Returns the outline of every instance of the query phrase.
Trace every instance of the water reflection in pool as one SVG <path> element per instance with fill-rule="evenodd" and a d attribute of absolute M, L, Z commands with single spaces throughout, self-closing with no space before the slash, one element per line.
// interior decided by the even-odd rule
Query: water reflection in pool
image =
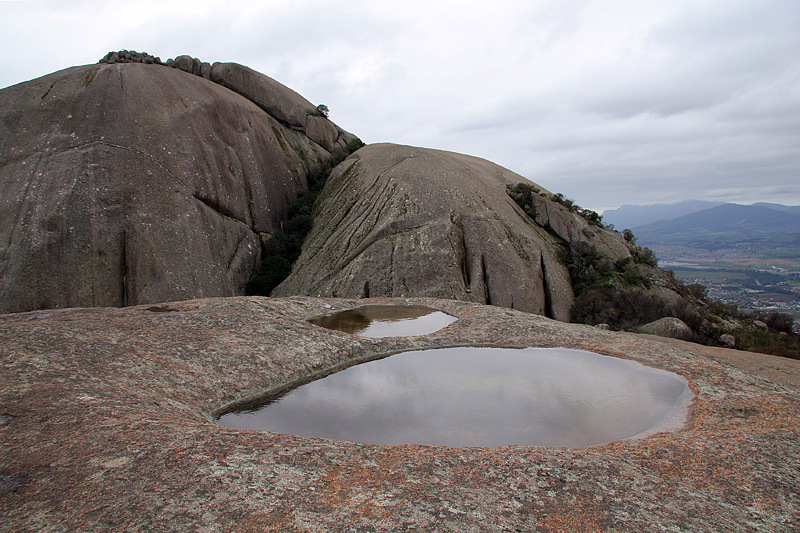
<path fill-rule="evenodd" d="M 431 334 L 445 327 L 458 319 L 439 311 L 425 307 L 382 305 L 370 305 L 310 319 L 309 322 L 325 328 L 354 334 L 365 337 L 385 337 L 423 335 Z"/>
<path fill-rule="evenodd" d="M 583 351 L 559 348 L 514 349 L 464 347 L 407 352 L 355 366 L 297 388 L 256 410 L 224 415 L 219 424 L 238 429 L 252 429 L 373 444 L 415 443 L 452 446 L 486 446 L 510 444 L 574 447 L 593 445 L 665 431 L 676 431 L 683 426 L 692 396 L 684 377 L 629 361 Z"/>

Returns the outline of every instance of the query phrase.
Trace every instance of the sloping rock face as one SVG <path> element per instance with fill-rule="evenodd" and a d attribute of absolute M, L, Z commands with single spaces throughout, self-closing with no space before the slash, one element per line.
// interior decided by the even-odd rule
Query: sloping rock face
<path fill-rule="evenodd" d="M 309 110 L 306 100 L 290 90 L 247 69 L 230 64 L 218 66 L 217 72 L 236 92 L 204 78 L 158 64 L 125 63 L 76 67 L 0 90 L 0 312 L 75 306 L 120 306 L 198 297 L 240 295 L 260 259 L 260 238 L 273 232 L 286 218 L 287 206 L 306 185 L 306 174 L 331 156 L 329 150 L 353 138 L 322 117 L 300 117 Z M 274 92 L 281 105 L 273 116 L 251 100 Z M 224 77 L 222 73 L 244 71 L 244 75 Z M 296 118 L 305 120 L 303 127 L 292 127 Z M 305 125 L 311 123 L 312 138 L 305 134 Z M 279 108 L 288 108 L 289 125 Z"/>
<path fill-rule="evenodd" d="M 247 298 L 206 299 L 120 309 L 75 309 L 0 316 L 0 532 L 141 531 L 309 532 L 484 531 L 791 532 L 799 527 L 800 390 L 759 375 L 779 364 L 797 380 L 800 362 L 762 354 L 751 372 L 697 353 L 706 347 L 696 345 L 681 349 L 630 334 L 609 332 L 491 306 L 431 299 L 354 301 L 294 297 L 289 299 Z M 409 350 L 471 345 L 565 347 L 598 352 L 682 374 L 689 382 L 696 400 L 682 431 L 582 448 L 562 448 L 513 445 L 478 448 L 407 445 L 371 445 L 258 431 L 240 431 L 213 424 L 214 414 L 236 402 L 246 401 L 355 362 Z M 370 339 L 313 326 L 304 319 L 365 304 L 425 305 L 459 318 L 455 323 L 432 335 Z"/>
<path fill-rule="evenodd" d="M 507 194 L 507 187 L 528 180 L 491 162 L 461 154 L 390 144 L 376 144 L 362 148 L 335 169 L 315 207 L 315 224 L 289 277 L 272 292 L 278 296 L 296 294 L 339 297 L 414 296 L 437 297 L 497 305 L 569 321 L 573 296 L 569 273 L 558 256 L 565 242 L 586 239 L 613 260 L 631 255 L 621 238 L 608 230 L 589 226 L 585 220 L 556 203 L 542 198 L 536 222 L 527 217 Z"/>

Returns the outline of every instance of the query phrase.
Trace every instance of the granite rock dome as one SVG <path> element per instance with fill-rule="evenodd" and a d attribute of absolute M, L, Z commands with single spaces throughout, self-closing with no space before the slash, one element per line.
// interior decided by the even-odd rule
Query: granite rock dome
<path fill-rule="evenodd" d="M 214 64 L 215 77 L 226 86 L 176 68 L 154 63 L 105 63 L 71 68 L 0 90 L 0 312 L 79 306 L 121 306 L 207 296 L 241 295 L 259 260 L 261 241 L 285 221 L 287 206 L 306 185 L 307 174 L 331 158 L 330 151 L 354 138 L 323 117 L 305 99 L 266 76 L 236 64 Z M 272 108 L 262 103 L 271 97 Z"/>
<path fill-rule="evenodd" d="M 509 307 L 569 322 L 574 297 L 569 272 L 561 259 L 563 244 L 584 239 L 613 260 L 631 256 L 628 247 L 616 233 L 590 224 L 563 206 L 542 196 L 535 221 L 526 215 L 508 194 L 508 187 L 528 180 L 489 161 L 457 153 L 390 144 L 373 144 L 358 150 L 335 169 L 315 207 L 315 223 L 291 274 L 272 294 L 279 296 L 295 294 L 335 297 L 398 297 L 421 296 L 454 299 Z"/>

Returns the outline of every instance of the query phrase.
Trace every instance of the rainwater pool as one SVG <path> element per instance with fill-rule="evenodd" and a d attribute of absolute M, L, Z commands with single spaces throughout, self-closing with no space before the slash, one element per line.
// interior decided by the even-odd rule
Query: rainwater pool
<path fill-rule="evenodd" d="M 525 445 L 542 446 L 581 447 L 682 429 L 693 397 L 686 379 L 674 373 L 649 367 L 636 362 L 574 349 L 458 347 L 405 352 L 354 366 L 286 392 L 254 409 L 223 415 L 217 423 L 237 429 L 266 431 L 371 444 L 395 445 L 412 443 L 458 447 L 466 446 Z"/>

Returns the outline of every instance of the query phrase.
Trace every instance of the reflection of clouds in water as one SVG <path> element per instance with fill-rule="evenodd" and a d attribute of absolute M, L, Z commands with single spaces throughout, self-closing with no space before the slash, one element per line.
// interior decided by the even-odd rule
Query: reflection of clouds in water
<path fill-rule="evenodd" d="M 407 306 L 389 306 L 374 305 L 360 307 L 310 319 L 309 322 L 322 327 L 373 338 L 386 337 L 426 335 L 433 333 L 456 321 L 457 318 L 442 312 L 430 308 Z"/>
<path fill-rule="evenodd" d="M 399 336 L 406 336 L 425 335 L 433 333 L 443 328 L 457 320 L 456 318 L 439 311 L 435 311 L 424 316 L 412 318 L 377 320 L 373 321 L 363 330 L 356 333 L 360 336 L 375 338 Z"/>
<path fill-rule="evenodd" d="M 633 436 L 646 430 L 670 413 L 679 398 L 688 388 L 682 377 L 633 362 L 576 350 L 546 349 L 449 348 L 398 354 L 385 359 L 356 366 L 299 388 L 276 403 L 250 416 L 259 418 L 247 427 L 273 431 L 382 444 L 419 443 L 465 446 L 515 444 L 578 446 L 603 443 Z"/>

